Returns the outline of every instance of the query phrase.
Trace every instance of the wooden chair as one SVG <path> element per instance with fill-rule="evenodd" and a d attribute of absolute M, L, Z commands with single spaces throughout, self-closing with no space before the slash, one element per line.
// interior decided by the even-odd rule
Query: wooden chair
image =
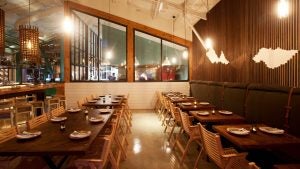
<path fill-rule="evenodd" d="M 180 115 L 181 111 L 180 108 L 176 107 L 171 103 L 170 107 L 172 118 L 167 124 L 165 128 L 165 132 L 169 126 L 170 128 L 171 126 L 171 130 L 168 138 L 168 141 L 170 141 L 173 135 L 174 131 L 176 127 L 179 127 L 179 133 L 181 133 L 182 129 L 182 125 L 180 124 L 182 124 Z"/>
<path fill-rule="evenodd" d="M 83 99 L 79 99 L 77 102 L 77 104 L 78 108 L 83 109 L 84 109 L 83 103 L 84 105 L 84 100 Z"/>
<path fill-rule="evenodd" d="M 24 124 L 33 117 L 33 106 L 31 104 L 27 103 L 28 104 L 18 104 L 14 105 L 14 123 L 17 125 L 15 126 L 19 125 Z"/>
<path fill-rule="evenodd" d="M 41 114 L 44 114 L 45 112 L 44 106 L 44 102 L 42 101 L 31 101 L 29 102 L 33 107 L 34 116 L 37 116 L 39 114 L 37 113 L 38 111 L 36 110 L 40 109 L 41 110 Z"/>
<path fill-rule="evenodd" d="M 41 115 L 33 118 L 31 120 L 27 121 L 27 128 L 30 130 L 37 127 L 38 126 L 46 122 L 47 122 L 48 118 L 47 120 L 47 116 L 45 113 Z"/>
<path fill-rule="evenodd" d="M 88 152 L 84 155 L 77 158 L 74 162 L 75 166 L 79 169 L 81 169 L 85 167 L 88 167 L 92 169 L 103 169 L 106 164 L 108 160 L 112 165 L 112 169 L 116 169 L 118 168 L 116 161 L 112 153 L 111 149 L 111 145 L 116 133 L 116 125 L 115 123 L 112 127 L 112 131 L 110 135 L 103 137 L 97 137 L 90 147 Z"/>
<path fill-rule="evenodd" d="M 51 112 L 50 110 L 49 116 L 51 116 L 47 118 L 51 119 L 50 118 L 59 116 L 65 112 L 65 108 L 62 106 L 61 106 L 57 108 L 52 110 Z"/>
<path fill-rule="evenodd" d="M 47 112 L 49 112 L 54 109 L 57 108 L 58 108 L 60 103 L 59 98 L 53 97 L 55 98 L 52 98 L 46 99 L 46 102 Z"/>
<path fill-rule="evenodd" d="M 180 159 L 180 164 L 182 164 L 185 158 L 188 151 L 189 147 L 190 146 L 192 142 L 196 142 L 198 145 L 202 147 L 201 139 L 201 136 L 200 131 L 197 125 L 192 125 L 192 121 L 193 117 L 191 116 L 187 116 L 189 115 L 183 112 L 178 113 L 180 114 L 183 130 L 184 130 L 187 135 L 188 133 L 189 139 L 184 149 L 182 145 L 180 142 L 180 134 L 178 134 L 174 143 L 173 148 L 177 145 L 179 149 L 183 154 L 181 160 Z M 200 153 L 202 150 L 202 148 L 201 148 Z"/>
<path fill-rule="evenodd" d="M 8 128 L 2 129 L 0 131 L 0 143 L 2 143 L 9 140 L 14 138 L 14 136 L 15 138 L 17 134 L 17 130 L 16 127 L 10 127 L 12 128 Z M 12 163 L 12 160 L 16 159 L 17 156 L 7 156 L 3 157 L 0 157 L 0 168 L 2 169 L 6 169 L 10 168 L 9 165 L 11 161 Z"/>
<path fill-rule="evenodd" d="M 250 169 L 250 167 L 253 167 L 253 163 L 249 164 L 249 161 L 246 160 L 247 153 L 238 153 L 235 149 L 231 148 L 224 149 L 222 146 L 219 134 L 213 133 L 204 128 L 200 123 L 197 127 L 200 129 L 203 140 L 203 145 L 204 149 L 208 156 L 219 168 L 224 169 Z M 197 168 L 197 165 L 201 155 L 201 153 L 199 153 L 194 168 Z"/>
<path fill-rule="evenodd" d="M 66 97 L 65 95 L 56 95 L 55 97 L 59 98 L 59 106 L 62 106 L 66 109 L 67 108 Z"/>

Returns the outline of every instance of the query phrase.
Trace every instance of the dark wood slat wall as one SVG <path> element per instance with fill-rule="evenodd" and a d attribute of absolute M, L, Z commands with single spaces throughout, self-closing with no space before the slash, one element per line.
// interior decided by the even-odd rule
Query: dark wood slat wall
<path fill-rule="evenodd" d="M 221 0 L 208 14 L 206 21 L 200 20 L 195 26 L 202 38 L 210 37 L 213 41 L 216 52 L 218 56 L 223 52 L 230 63 L 226 65 L 222 64 L 212 64 L 206 56 L 206 51 L 200 43 L 196 36 L 193 36 L 193 50 L 192 75 L 191 80 L 198 80 L 226 81 L 237 82 L 249 82 L 258 83 L 300 87 L 299 57 L 300 43 L 300 4 L 299 0 L 290 0 L 290 12 L 288 18 L 280 19 L 277 16 L 276 9 L 278 0 Z M 278 47 L 287 50 L 298 50 L 298 53 L 287 63 L 274 69 L 267 68 L 264 62 L 256 63 L 251 59 L 259 52 L 260 48 L 270 48 L 275 49 Z"/>

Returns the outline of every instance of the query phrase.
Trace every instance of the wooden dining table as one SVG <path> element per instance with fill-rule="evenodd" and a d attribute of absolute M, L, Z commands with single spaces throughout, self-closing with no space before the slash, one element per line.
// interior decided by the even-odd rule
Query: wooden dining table
<path fill-rule="evenodd" d="M 14 138 L 0 144 L 0 156 L 38 156 L 42 157 L 51 169 L 57 169 L 61 167 L 66 159 L 71 155 L 81 155 L 85 154 L 92 143 L 102 129 L 109 120 L 112 114 L 112 111 L 108 111 L 104 114 L 101 114 L 99 110 L 95 109 L 91 109 L 87 113 L 83 111 L 73 112 L 66 112 L 60 116 L 68 117 L 64 124 L 66 129 L 61 130 L 60 126 L 61 122 L 56 122 L 48 121 L 35 128 L 34 127 L 34 131 L 40 131 L 43 133 L 41 135 L 35 138 L 29 139 L 22 139 Z M 70 134 L 75 131 L 91 131 L 91 135 L 87 138 L 75 139 L 70 139 Z M 97 116 L 101 116 L 105 119 L 101 122 L 91 122 L 87 119 Z M 63 156 L 62 160 L 57 164 L 54 163 L 51 156 Z"/>
<path fill-rule="evenodd" d="M 238 147 L 244 150 L 264 149 L 271 148 L 288 147 L 299 146 L 300 144 L 300 139 L 296 137 L 286 133 L 280 134 L 274 134 L 266 133 L 262 131 L 259 130 L 259 127 L 265 127 L 267 126 L 263 124 L 259 124 L 255 125 L 256 127 L 256 132 L 250 132 L 249 134 L 243 135 L 239 135 L 233 134 L 227 131 L 227 128 L 242 128 L 247 130 L 251 130 L 252 125 L 248 124 L 230 124 L 226 125 L 214 125 L 212 128 L 222 136 Z"/>
<path fill-rule="evenodd" d="M 201 123 L 205 123 L 205 124 L 209 123 L 220 124 L 227 124 L 238 123 L 242 123 L 246 122 L 245 118 L 236 114 L 232 113 L 233 112 L 227 113 L 222 113 L 221 114 L 222 110 L 206 110 L 202 111 L 190 111 L 189 114 L 192 115 L 195 119 Z M 226 110 L 225 112 L 227 112 Z"/>
<path fill-rule="evenodd" d="M 202 102 L 195 102 L 197 103 L 191 102 L 182 102 L 177 104 L 180 109 L 184 112 L 187 112 L 195 110 L 212 110 L 216 107 L 215 106 L 209 103 L 207 104 L 202 104 Z M 206 101 L 205 103 L 207 103 Z"/>
<path fill-rule="evenodd" d="M 111 108 L 118 107 L 122 106 L 123 98 L 124 100 L 124 95 L 111 95 L 110 98 L 107 98 L 107 97 L 103 95 L 104 96 L 99 96 L 99 98 L 87 101 L 81 106 L 96 108 L 104 108 L 109 107 Z"/>

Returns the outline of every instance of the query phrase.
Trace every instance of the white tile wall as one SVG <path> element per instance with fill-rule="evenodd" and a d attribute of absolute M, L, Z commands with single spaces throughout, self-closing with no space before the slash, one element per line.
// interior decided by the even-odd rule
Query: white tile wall
<path fill-rule="evenodd" d="M 188 95 L 189 93 L 189 83 L 187 82 L 137 82 L 133 83 L 125 82 L 123 83 L 65 83 L 65 94 L 67 99 L 67 103 L 68 107 L 74 106 L 74 107 L 78 106 L 76 102 L 81 98 L 84 98 L 92 94 L 96 95 L 111 94 L 122 94 L 126 95 L 129 94 L 129 104 L 130 108 L 135 109 L 153 109 L 157 98 L 156 91 L 178 91 Z"/>

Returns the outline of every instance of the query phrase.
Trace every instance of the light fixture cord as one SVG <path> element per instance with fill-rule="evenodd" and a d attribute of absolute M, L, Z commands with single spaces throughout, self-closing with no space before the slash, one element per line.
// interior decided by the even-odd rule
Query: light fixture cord
<path fill-rule="evenodd" d="M 30 25 L 30 0 L 29 1 L 29 27 Z"/>

